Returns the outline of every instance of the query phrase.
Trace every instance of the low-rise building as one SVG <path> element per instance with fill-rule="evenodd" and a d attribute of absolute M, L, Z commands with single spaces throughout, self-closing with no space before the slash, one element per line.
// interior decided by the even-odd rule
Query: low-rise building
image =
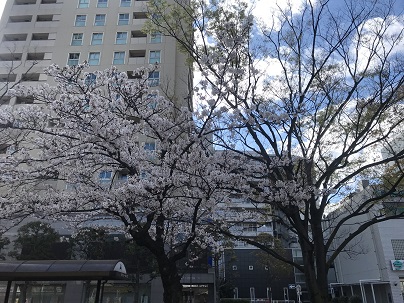
<path fill-rule="evenodd" d="M 385 221 L 372 225 L 359 235 L 350 245 L 346 250 L 340 253 L 334 263 L 337 282 L 329 285 L 334 296 L 350 296 L 355 295 L 361 297 L 364 303 L 403 303 L 404 291 L 404 218 Z M 380 215 L 387 214 L 390 212 L 402 212 L 404 208 L 404 199 L 399 196 L 391 196 L 381 201 L 378 210 Z M 348 233 L 362 222 L 375 216 L 373 213 L 366 213 L 346 222 L 338 235 L 342 241 L 344 237 L 344 233 Z M 375 188 L 367 187 L 340 203 L 356 203 L 371 195 Z M 338 218 L 338 213 L 343 210 L 338 208 L 328 215 Z"/>

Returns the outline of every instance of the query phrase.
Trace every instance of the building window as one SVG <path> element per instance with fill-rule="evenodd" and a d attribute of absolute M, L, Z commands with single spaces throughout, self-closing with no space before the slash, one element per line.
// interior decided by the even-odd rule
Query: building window
<path fill-rule="evenodd" d="M 93 33 L 92 36 L 91 45 L 101 45 L 103 40 L 103 33 Z"/>
<path fill-rule="evenodd" d="M 161 14 L 156 13 L 152 13 L 150 17 L 152 20 L 157 21 L 160 19 L 161 19 Z"/>
<path fill-rule="evenodd" d="M 243 226 L 243 231 L 248 232 L 257 232 L 257 224 L 255 223 L 244 223 Z"/>
<path fill-rule="evenodd" d="M 237 269 L 237 265 L 233 265 L 232 268 L 233 271 L 236 271 Z"/>
<path fill-rule="evenodd" d="M 104 14 L 97 14 L 95 15 L 94 26 L 103 26 L 105 25 L 106 15 Z"/>
<path fill-rule="evenodd" d="M 154 142 L 146 142 L 144 145 L 144 150 L 154 152 L 156 148 L 156 146 Z"/>
<path fill-rule="evenodd" d="M 86 26 L 86 17 L 88 16 L 84 15 L 76 15 L 75 24 L 75 26 L 80 27 Z"/>
<path fill-rule="evenodd" d="M 115 65 L 124 64 L 125 58 L 125 52 L 114 52 L 113 60 L 113 64 Z"/>
<path fill-rule="evenodd" d="M 73 33 L 72 38 L 71 45 L 74 46 L 81 46 L 83 43 L 83 34 L 81 33 Z"/>
<path fill-rule="evenodd" d="M 151 71 L 153 72 L 149 72 L 148 83 L 149 86 L 151 87 L 155 87 L 159 85 L 159 80 L 160 72 L 158 71 Z"/>
<path fill-rule="evenodd" d="M 112 171 L 101 171 L 99 174 L 99 179 L 100 183 L 110 183 L 112 179 Z"/>
<path fill-rule="evenodd" d="M 118 19 L 118 25 L 128 25 L 129 23 L 129 13 L 122 13 L 124 14 L 119 14 Z"/>
<path fill-rule="evenodd" d="M 117 32 L 116 37 L 116 42 L 114 43 L 119 44 L 126 44 L 127 42 L 127 32 Z"/>
<path fill-rule="evenodd" d="M 126 182 L 128 179 L 128 173 L 124 171 L 120 171 L 118 174 L 118 181 L 121 182 Z"/>
<path fill-rule="evenodd" d="M 252 265 L 249 265 L 249 269 L 251 272 L 254 268 Z"/>
<path fill-rule="evenodd" d="M 91 65 L 99 65 L 100 59 L 100 52 L 91 52 L 89 53 L 89 57 L 88 64 Z"/>
<path fill-rule="evenodd" d="M 121 0 L 120 5 L 122 7 L 130 7 L 131 5 L 131 0 Z"/>
<path fill-rule="evenodd" d="M 404 260 L 404 239 L 392 239 L 391 241 L 393 250 L 394 258 L 397 260 Z"/>
<path fill-rule="evenodd" d="M 98 0 L 97 5 L 98 8 L 106 8 L 108 5 L 108 0 Z"/>
<path fill-rule="evenodd" d="M 78 53 L 69 53 L 68 59 L 68 63 L 66 63 L 70 66 L 75 66 L 79 64 L 79 60 L 80 54 Z"/>
<path fill-rule="evenodd" d="M 79 2 L 78 7 L 81 8 L 88 8 L 89 6 L 89 0 L 79 0 Z"/>
<path fill-rule="evenodd" d="M 90 73 L 86 76 L 85 80 L 85 84 L 88 86 L 93 85 L 96 83 L 96 75 L 94 73 Z"/>
<path fill-rule="evenodd" d="M 161 43 L 162 39 L 162 37 L 161 33 L 157 32 L 153 33 L 152 33 L 150 37 L 150 43 Z"/>
<path fill-rule="evenodd" d="M 148 94 L 146 98 L 146 99 L 148 102 L 148 108 L 152 109 L 156 109 L 158 104 L 157 99 L 158 95 L 155 93 L 151 94 Z"/>
<path fill-rule="evenodd" d="M 161 51 L 157 50 L 158 51 L 150 51 L 149 56 L 149 64 L 153 64 L 160 63 L 161 61 Z"/>

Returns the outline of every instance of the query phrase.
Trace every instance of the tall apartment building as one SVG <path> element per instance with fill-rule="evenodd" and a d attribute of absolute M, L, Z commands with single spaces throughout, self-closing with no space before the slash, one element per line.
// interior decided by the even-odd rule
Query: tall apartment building
<path fill-rule="evenodd" d="M 157 69 L 149 75 L 151 87 L 159 87 L 170 97 L 175 97 L 179 103 L 189 101 L 188 95 L 189 71 L 185 64 L 185 55 L 178 51 L 174 39 L 163 37 L 160 33 L 145 34 L 142 29 L 147 18 L 147 1 L 127 0 L 7 0 L 0 26 L 0 82 L 7 83 L 24 82 L 24 84 L 33 85 L 51 80 L 43 73 L 43 69 L 53 63 L 60 66 L 73 65 L 86 61 L 90 66 L 89 71 L 103 69 L 115 66 L 121 71 L 127 72 L 130 78 L 134 69 L 150 64 L 159 64 Z M 2 104 L 21 104 L 31 101 L 17 98 L 2 97 Z M 0 95 L 7 89 L 7 85 L 0 85 Z"/>

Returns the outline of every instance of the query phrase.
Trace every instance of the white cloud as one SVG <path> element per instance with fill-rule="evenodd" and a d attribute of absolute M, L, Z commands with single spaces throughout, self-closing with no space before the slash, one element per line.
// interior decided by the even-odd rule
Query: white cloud
<path fill-rule="evenodd" d="M 266 27 L 270 27 L 274 26 L 276 30 L 279 29 L 280 23 L 278 19 L 279 15 L 279 10 L 285 10 L 290 8 L 292 13 L 295 14 L 299 13 L 306 3 L 310 2 L 315 6 L 316 0 L 309 1 L 305 0 L 293 0 L 281 1 L 261 0 L 257 0 L 253 5 L 253 14 L 257 19 L 260 25 Z"/>
<path fill-rule="evenodd" d="M 381 18 L 376 18 L 370 19 L 363 23 L 358 34 L 353 40 L 351 46 L 351 55 L 355 56 L 358 52 L 358 61 L 359 69 L 362 70 L 369 65 L 370 69 L 378 67 L 380 64 L 380 58 L 385 58 L 387 54 L 385 52 L 392 52 L 389 54 L 404 53 L 404 35 L 403 31 L 404 25 L 404 17 L 391 16 L 385 19 Z"/>

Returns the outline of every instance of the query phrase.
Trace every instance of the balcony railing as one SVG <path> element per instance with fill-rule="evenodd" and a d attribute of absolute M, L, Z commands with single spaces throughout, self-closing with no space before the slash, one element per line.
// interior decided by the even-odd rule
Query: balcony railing
<path fill-rule="evenodd" d="M 132 58 L 130 57 L 128 61 L 129 64 L 136 65 L 144 65 L 146 61 L 145 59 L 147 58 L 143 57 L 132 57 Z"/>
<path fill-rule="evenodd" d="M 146 44 L 147 42 L 147 37 L 140 37 L 136 38 L 131 38 L 131 39 L 130 43 L 133 44 Z"/>

